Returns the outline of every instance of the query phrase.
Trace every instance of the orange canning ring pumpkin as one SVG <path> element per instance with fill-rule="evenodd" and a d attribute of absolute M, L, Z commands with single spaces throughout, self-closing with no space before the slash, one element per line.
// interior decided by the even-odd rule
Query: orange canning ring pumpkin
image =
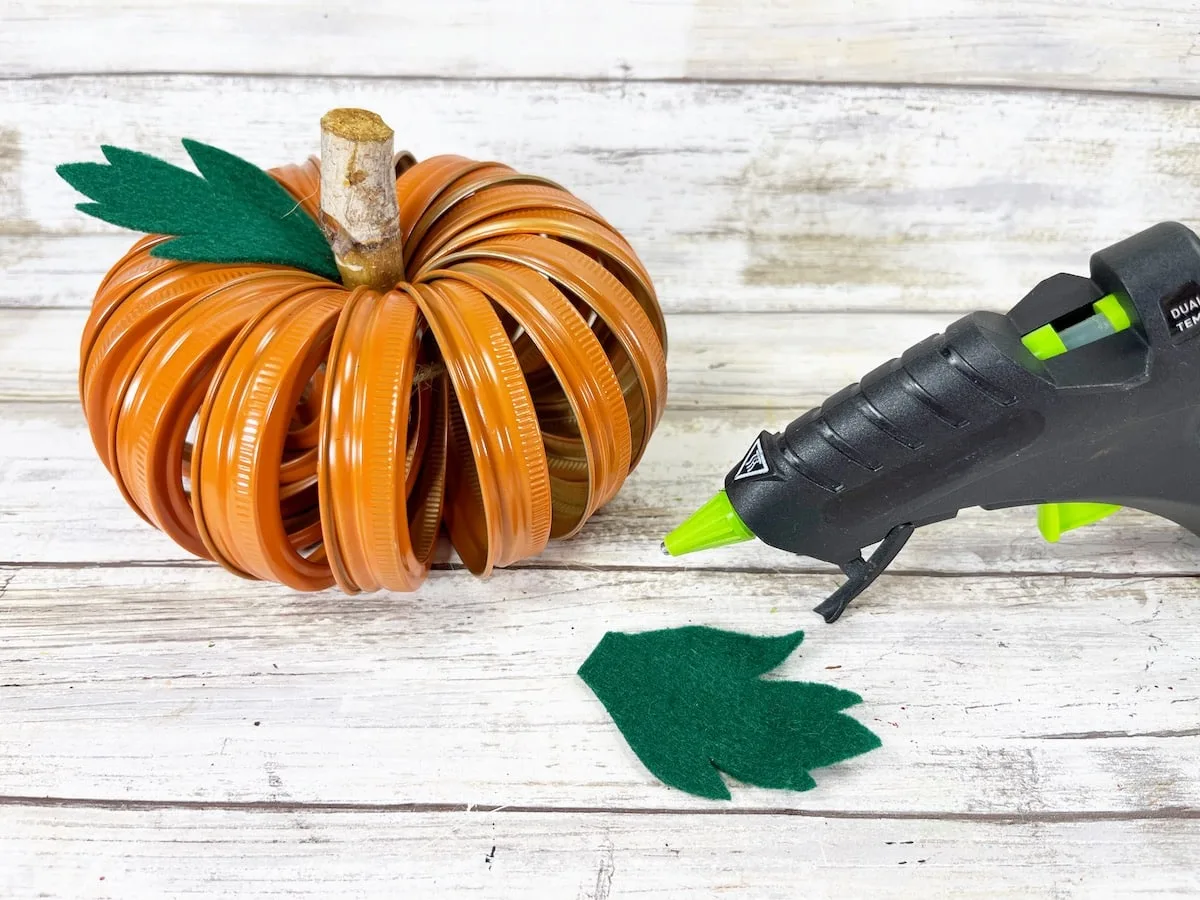
<path fill-rule="evenodd" d="M 187 550 L 246 577 L 274 580 L 300 590 L 413 590 L 424 580 L 443 524 L 465 566 L 479 575 L 542 551 L 549 539 L 571 536 L 615 493 L 641 457 L 666 400 L 665 325 L 649 276 L 632 248 L 595 210 L 558 186 L 499 164 L 443 155 L 406 167 L 396 180 L 406 279 L 388 291 L 346 287 L 297 269 L 271 265 L 178 262 L 149 255 L 164 236 L 143 237 L 111 270 L 100 286 L 81 341 L 80 394 L 93 443 L 131 507 Z M 270 172 L 310 215 L 319 214 L 320 168 L 316 159 Z"/>

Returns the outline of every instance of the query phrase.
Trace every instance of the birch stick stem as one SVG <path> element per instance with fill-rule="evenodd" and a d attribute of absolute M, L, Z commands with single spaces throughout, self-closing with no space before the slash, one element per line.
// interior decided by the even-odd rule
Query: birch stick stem
<path fill-rule="evenodd" d="M 383 292 L 404 280 L 404 257 L 395 184 L 396 174 L 393 153 L 393 130 L 374 112 L 351 108 L 339 108 L 327 112 L 321 119 L 321 191 L 320 220 L 346 287 L 367 286 Z"/>

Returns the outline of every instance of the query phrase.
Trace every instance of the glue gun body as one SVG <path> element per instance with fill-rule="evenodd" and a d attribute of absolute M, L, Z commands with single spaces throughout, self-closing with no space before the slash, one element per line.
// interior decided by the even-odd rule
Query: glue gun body
<path fill-rule="evenodd" d="M 1037 505 L 1056 516 L 1064 504 L 1085 504 L 1095 517 L 1124 505 L 1148 511 L 1200 533 L 1200 239 L 1182 224 L 1162 223 L 1093 255 L 1089 278 L 1060 273 L 1042 282 L 1006 314 L 975 311 L 866 375 L 776 433 L 763 432 L 725 479 L 724 493 L 732 516 L 750 533 L 776 548 L 840 565 L 850 580 L 816 610 L 830 622 L 886 567 L 915 528 L 955 516 L 960 509 Z M 879 545 L 867 560 L 862 550 Z"/>

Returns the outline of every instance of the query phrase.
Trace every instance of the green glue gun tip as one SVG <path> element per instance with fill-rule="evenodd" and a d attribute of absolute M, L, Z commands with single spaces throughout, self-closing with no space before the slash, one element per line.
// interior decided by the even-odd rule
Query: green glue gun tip
<path fill-rule="evenodd" d="M 702 550 L 710 549 L 753 539 L 754 535 L 742 521 L 733 507 L 725 491 L 720 491 L 686 520 L 665 537 L 661 545 L 663 551 L 670 556 L 678 556 Z"/>

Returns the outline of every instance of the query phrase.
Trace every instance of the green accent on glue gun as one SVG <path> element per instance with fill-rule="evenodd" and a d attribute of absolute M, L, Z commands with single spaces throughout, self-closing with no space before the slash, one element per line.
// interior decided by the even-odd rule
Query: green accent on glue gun
<path fill-rule="evenodd" d="M 1095 312 L 1105 317 L 1113 327 L 1114 333 L 1124 331 L 1132 325 L 1132 319 L 1122 303 L 1114 294 L 1109 294 L 1094 302 L 1093 307 Z"/>
<path fill-rule="evenodd" d="M 1067 352 L 1067 348 L 1052 324 L 1047 324 L 1023 336 L 1022 342 L 1031 353 L 1040 360 L 1046 360 Z"/>
<path fill-rule="evenodd" d="M 1023 336 L 1022 341 L 1034 356 L 1041 360 L 1049 359 L 1129 328 L 1133 322 L 1115 294 L 1109 294 L 1093 303 L 1094 315 L 1057 333 L 1052 324 L 1046 324 Z"/>
<path fill-rule="evenodd" d="M 753 539 L 754 535 L 738 516 L 728 498 L 726 492 L 722 490 L 716 494 L 686 520 L 665 537 L 661 546 L 670 556 L 677 556 L 697 551 L 715 548 Z"/>
<path fill-rule="evenodd" d="M 1038 507 L 1037 520 L 1039 531 L 1047 542 L 1057 542 L 1063 532 L 1095 523 L 1117 512 L 1121 507 L 1116 505 L 1100 503 L 1072 502 L 1042 504 Z"/>
<path fill-rule="evenodd" d="M 1025 335 L 1021 342 L 1040 360 L 1050 359 L 1067 352 L 1071 349 L 1128 329 L 1133 322 L 1116 295 L 1108 294 L 1093 303 L 1094 316 L 1058 333 L 1051 324 L 1047 324 Z M 1110 504 L 1077 502 L 1043 504 L 1038 507 L 1037 520 L 1039 531 L 1047 542 L 1057 542 L 1064 532 L 1089 525 L 1108 517 L 1119 510 L 1119 506 Z"/>

